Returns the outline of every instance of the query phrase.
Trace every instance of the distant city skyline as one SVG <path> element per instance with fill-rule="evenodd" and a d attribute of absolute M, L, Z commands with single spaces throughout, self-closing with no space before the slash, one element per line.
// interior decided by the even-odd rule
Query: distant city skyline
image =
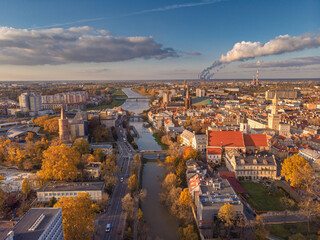
<path fill-rule="evenodd" d="M 315 0 L 297 1 L 237 0 L 175 1 L 171 0 L 157 1 L 139 0 L 134 2 L 127 0 L 122 1 L 84 0 L 79 1 L 71 0 L 42 1 L 38 0 L 27 1 L 19 0 L 15 1 L 5 0 L 0 3 L 0 81 L 31 80 L 113 80 L 195 79 L 202 75 L 216 79 L 251 79 L 259 65 L 259 78 L 320 78 L 320 1 Z M 202 71 L 209 68 L 208 72 Z"/>

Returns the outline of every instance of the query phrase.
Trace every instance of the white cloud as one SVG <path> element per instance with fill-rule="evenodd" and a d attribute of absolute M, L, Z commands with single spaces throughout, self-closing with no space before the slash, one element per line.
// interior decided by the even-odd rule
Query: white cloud
<path fill-rule="evenodd" d="M 305 35 L 295 36 L 285 35 L 281 35 L 275 38 L 264 44 L 260 42 L 246 42 L 244 41 L 236 43 L 232 49 L 232 50 L 228 51 L 226 55 L 222 55 L 219 62 L 225 63 L 229 63 L 235 61 L 244 60 L 261 56 L 274 55 L 301 50 L 308 48 L 311 48 L 320 46 L 320 35 L 314 36 L 310 34 Z"/>
<path fill-rule="evenodd" d="M 87 26 L 81 27 L 74 27 L 67 29 L 58 28 L 38 30 L 19 29 L 4 27 L 0 27 L 0 64 L 23 65 L 65 64 L 67 63 L 106 62 L 112 62 L 123 61 L 138 58 L 143 58 L 147 59 L 151 58 L 160 59 L 179 56 L 173 48 L 163 48 L 162 44 L 155 42 L 152 37 L 119 37 L 111 36 L 106 30 L 96 30 Z"/>
<path fill-rule="evenodd" d="M 199 76 L 203 79 L 209 79 L 215 74 L 211 72 L 214 69 L 219 68 L 224 65 L 235 61 L 242 61 L 250 59 L 257 57 L 282 54 L 284 53 L 298 51 L 306 49 L 315 48 L 320 46 L 320 34 L 308 34 L 297 36 L 292 36 L 288 35 L 281 35 L 265 43 L 257 42 L 244 41 L 236 43 L 231 50 L 226 53 L 226 55 L 221 55 L 220 59 L 215 61 L 212 65 L 203 70 Z"/>

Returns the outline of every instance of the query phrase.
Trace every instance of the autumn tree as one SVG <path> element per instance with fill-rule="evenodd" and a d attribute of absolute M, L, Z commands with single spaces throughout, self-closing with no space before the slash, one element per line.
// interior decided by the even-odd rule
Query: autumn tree
<path fill-rule="evenodd" d="M 79 153 L 73 149 L 69 147 L 64 144 L 60 144 L 62 145 L 51 146 L 43 152 L 43 162 L 41 170 L 37 173 L 42 179 L 47 180 L 58 180 L 63 181 L 76 179 L 77 175 L 77 165 L 79 161 Z"/>
<path fill-rule="evenodd" d="M 197 150 L 196 150 L 191 147 L 185 147 L 183 152 L 183 156 L 184 160 L 188 160 L 192 158 L 193 159 L 197 160 L 201 160 L 201 153 Z"/>
<path fill-rule="evenodd" d="M 95 149 L 93 153 L 94 156 L 97 162 L 102 162 L 104 161 L 106 156 L 104 152 L 103 153 L 102 149 L 98 149 L 100 148 L 96 149 Z"/>
<path fill-rule="evenodd" d="M 122 201 L 122 207 L 126 212 L 127 210 L 128 218 L 132 218 L 133 217 L 134 207 L 134 200 L 130 194 L 129 193 L 127 194 L 123 197 L 121 201 Z"/>
<path fill-rule="evenodd" d="M 78 195 L 74 197 L 67 197 L 63 196 L 53 207 L 60 207 L 62 210 L 64 239 L 69 240 L 76 240 L 81 239 L 86 240 L 90 240 L 94 230 L 94 226 L 93 224 L 95 220 L 96 216 L 96 212 L 98 208 L 96 204 L 94 204 L 90 197 L 88 193 L 78 193 Z"/>
<path fill-rule="evenodd" d="M 187 186 L 186 179 L 186 162 L 184 161 L 180 161 L 176 169 L 177 183 L 178 185 L 183 187 Z"/>
<path fill-rule="evenodd" d="M 22 191 L 28 198 L 28 196 L 31 192 L 33 188 L 32 189 L 32 185 L 28 178 L 24 178 L 23 182 L 22 183 Z"/>
<path fill-rule="evenodd" d="M 180 195 L 179 199 L 180 203 L 181 204 L 185 206 L 190 206 L 192 202 L 192 197 L 190 193 L 188 188 L 184 188 Z"/>
<path fill-rule="evenodd" d="M 305 183 L 305 178 L 306 176 L 310 176 L 312 172 L 312 169 L 308 161 L 303 158 L 297 154 L 290 157 L 286 158 L 282 164 L 282 168 L 281 175 L 284 176 L 286 180 L 290 182 L 291 186 L 296 187 L 303 187 L 303 186 L 306 182 Z M 308 175 L 301 174 L 301 172 L 303 172 Z"/>
<path fill-rule="evenodd" d="M 265 240 L 268 235 L 269 235 L 269 231 L 266 229 L 262 219 L 260 216 L 257 216 L 255 222 L 255 228 L 254 235 L 254 239 L 259 240 Z"/>
<path fill-rule="evenodd" d="M 86 154 L 90 153 L 90 145 L 86 140 L 82 138 L 79 138 L 75 140 L 72 146 L 72 148 L 80 153 L 80 155 Z"/>
<path fill-rule="evenodd" d="M 106 186 L 107 189 L 111 189 L 115 184 L 117 180 L 117 178 L 115 175 L 119 170 L 119 169 L 116 163 L 116 156 L 110 155 L 112 156 L 107 156 L 106 160 L 101 164 L 101 168 L 100 173 L 105 182 Z"/>
<path fill-rule="evenodd" d="M 190 225 L 190 224 L 185 227 L 180 227 L 179 230 L 179 239 L 184 240 L 198 240 L 198 235 L 195 230 L 193 225 L 192 227 L 192 225 Z"/>
<path fill-rule="evenodd" d="M 232 226 L 234 222 L 236 219 L 236 212 L 234 208 L 234 206 L 229 203 L 224 205 L 220 208 L 220 209 L 218 213 L 218 217 L 223 223 L 224 221 L 224 225 L 228 227 Z"/>
<path fill-rule="evenodd" d="M 57 134 L 59 131 L 59 125 L 58 121 L 59 117 L 54 117 L 56 118 L 51 118 L 47 120 L 44 122 L 44 126 L 43 126 L 45 131 L 52 134 Z"/>
<path fill-rule="evenodd" d="M 23 149 L 19 144 L 15 143 L 11 143 L 7 148 L 7 159 L 11 164 L 12 165 L 16 165 L 21 169 L 23 169 L 23 163 L 26 158 L 26 157 L 25 153 Z"/>
<path fill-rule="evenodd" d="M 27 143 L 33 143 L 35 141 L 34 136 L 35 135 L 31 132 L 29 132 L 28 131 L 27 136 L 25 139 Z"/>
<path fill-rule="evenodd" d="M 133 174 L 128 180 L 128 188 L 131 192 L 135 192 L 137 190 L 138 186 L 138 179 L 136 174 Z"/>
<path fill-rule="evenodd" d="M 280 199 L 280 203 L 284 210 L 285 216 L 284 223 L 286 222 L 287 214 L 288 214 L 288 210 L 292 209 L 294 207 L 295 203 L 293 200 L 287 197 L 281 197 Z"/>

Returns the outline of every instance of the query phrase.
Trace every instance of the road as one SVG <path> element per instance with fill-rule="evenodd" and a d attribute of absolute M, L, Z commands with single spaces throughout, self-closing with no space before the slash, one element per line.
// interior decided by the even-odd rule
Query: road
<path fill-rule="evenodd" d="M 125 224 L 125 212 L 123 212 L 122 207 L 121 199 L 126 195 L 128 191 L 126 182 L 128 177 L 130 174 L 130 163 L 135 153 L 131 146 L 127 141 L 125 136 L 125 132 L 122 127 L 122 118 L 120 118 L 116 125 L 118 139 L 117 143 L 119 148 L 119 155 L 117 160 L 117 164 L 119 168 L 118 178 L 119 180 L 115 186 L 112 195 L 110 196 L 110 200 L 109 205 L 104 213 L 99 216 L 97 220 L 97 225 L 95 231 L 94 240 L 106 240 L 121 239 L 123 232 Z M 111 223 L 111 228 L 110 232 L 106 232 L 106 225 Z M 120 180 L 122 177 L 124 180 L 122 183 Z"/>

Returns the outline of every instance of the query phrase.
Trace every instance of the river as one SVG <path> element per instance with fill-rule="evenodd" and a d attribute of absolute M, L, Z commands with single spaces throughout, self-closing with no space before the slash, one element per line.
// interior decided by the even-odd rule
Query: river
<path fill-rule="evenodd" d="M 161 203 L 159 198 L 159 194 L 161 186 L 159 179 L 164 170 L 162 166 L 160 166 L 156 160 L 157 156 L 150 155 L 146 158 L 155 159 L 154 161 L 149 161 L 144 164 L 142 176 L 142 188 L 147 190 L 147 196 L 142 202 L 142 210 L 149 229 L 149 234 L 151 239 L 156 239 L 173 240 L 177 239 L 178 225 L 177 219 L 173 216 L 171 216 Z M 143 127 L 143 122 L 136 122 L 138 121 L 129 123 L 134 126 L 141 137 L 135 138 L 135 140 L 140 150 L 161 150 L 161 147 L 157 143 L 149 130 Z M 144 110 L 149 108 L 147 101 L 126 101 L 121 107 L 125 110 L 139 114 Z M 122 90 L 129 97 L 141 97 L 143 96 L 133 91 L 129 87 Z"/>

